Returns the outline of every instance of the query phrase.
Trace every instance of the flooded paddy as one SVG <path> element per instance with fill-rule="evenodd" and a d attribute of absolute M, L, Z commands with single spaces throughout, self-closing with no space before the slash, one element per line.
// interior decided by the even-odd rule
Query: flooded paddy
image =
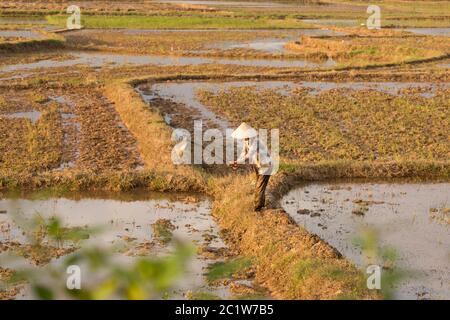
<path fill-rule="evenodd" d="M 417 47 L 417 36 L 402 36 L 402 32 L 386 31 L 390 36 L 388 41 L 383 37 L 339 37 L 356 32 L 346 28 L 344 32 L 339 32 L 328 29 L 321 29 L 315 28 L 287 30 L 226 30 L 222 29 L 197 31 L 192 29 L 179 30 L 122 30 L 118 29 L 105 32 L 98 30 L 83 30 L 67 34 L 68 47 L 74 50 L 94 50 L 146 55 L 152 57 L 158 57 L 159 61 L 151 62 L 157 65 L 168 65 L 161 57 L 179 56 L 180 62 L 169 62 L 175 65 L 197 65 L 201 63 L 214 63 L 218 64 L 281 68 L 285 67 L 318 69 L 323 68 L 333 68 L 337 66 L 355 66 L 362 67 L 370 65 L 395 64 L 433 58 L 444 55 L 447 49 L 445 43 L 435 43 L 431 37 L 419 37 L 422 45 Z M 415 50 L 415 54 L 399 54 L 396 50 L 400 47 L 404 50 Z M 371 45 L 380 46 L 379 50 L 370 50 L 366 48 Z"/>
<path fill-rule="evenodd" d="M 18 112 L 10 113 L 6 114 L 6 117 L 11 118 L 22 119 L 22 118 L 30 120 L 32 124 L 35 124 L 38 120 L 41 114 L 41 112 L 37 111 L 29 111 L 27 112 Z"/>
<path fill-rule="evenodd" d="M 223 261 L 225 257 L 216 253 L 228 250 L 219 235 L 218 228 L 210 215 L 210 203 L 207 199 L 192 195 L 176 195 L 146 194 L 142 192 L 135 192 L 131 194 L 124 194 L 113 197 L 100 195 L 92 197 L 77 196 L 66 198 L 36 198 L 32 197 L 18 198 L 4 198 L 0 200 L 0 226 L 2 226 L 0 234 L 0 243 L 7 247 L 8 243 L 17 242 L 24 246 L 27 242 L 22 226 L 38 215 L 45 220 L 56 217 L 61 221 L 63 226 L 69 228 L 99 228 L 100 231 L 90 233 L 88 238 L 81 243 L 81 247 L 96 246 L 107 248 L 114 246 L 122 249 L 114 254 L 120 263 L 128 263 L 139 256 L 165 256 L 174 250 L 172 238 L 202 249 L 201 252 L 210 254 L 195 254 L 190 261 L 186 271 L 169 294 L 170 298 L 185 298 L 188 293 L 207 293 L 222 298 L 229 298 L 231 294 L 228 287 L 224 285 L 208 285 L 204 275 L 208 266 L 212 263 Z M 2 252 L 0 256 L 2 267 L 18 268 L 31 265 L 29 259 L 6 259 L 8 252 Z M 163 240 L 154 225 L 162 221 L 169 229 L 165 235 Z M 25 290 L 18 298 L 31 298 L 30 293 Z M 56 264 L 63 258 L 54 257 L 49 263 Z"/>
<path fill-rule="evenodd" d="M 168 65 L 162 56 L 170 58 L 176 56 L 180 57 L 178 62 L 168 61 L 174 65 L 184 65 L 188 64 L 195 65 L 202 63 L 230 64 L 246 66 L 268 67 L 329 68 L 337 64 L 328 62 L 325 55 L 310 59 L 300 53 L 287 48 L 291 42 L 299 42 L 302 36 L 314 37 L 319 36 L 328 36 L 341 35 L 345 33 L 324 29 L 267 30 L 229 30 L 225 29 L 205 30 L 186 29 L 178 30 L 174 29 L 164 30 L 139 30 L 135 29 L 127 30 L 118 29 L 105 32 L 97 29 L 90 30 L 86 29 L 67 34 L 68 47 L 75 51 L 96 50 L 132 54 L 139 54 L 156 58 L 160 61 L 148 62 L 158 65 Z"/>
<path fill-rule="evenodd" d="M 449 299 L 450 293 L 450 184 L 446 183 L 321 183 L 315 183 L 302 186 L 289 192 L 282 200 L 283 207 L 297 223 L 326 241 L 359 266 L 365 268 L 367 263 L 360 247 L 354 243 L 354 239 L 364 234 L 364 230 L 374 230 L 378 236 L 378 246 L 383 247 L 392 247 L 397 254 L 396 269 L 410 273 L 395 289 L 397 299 Z"/>
<path fill-rule="evenodd" d="M 438 88 L 449 87 L 449 85 L 443 85 L 428 83 L 396 82 L 319 82 L 297 81 L 234 81 L 226 82 L 204 81 L 181 81 L 177 82 L 173 82 L 149 84 L 143 84 L 137 87 L 137 90 L 144 100 L 148 103 L 158 104 L 157 100 L 161 99 L 185 106 L 195 114 L 194 118 L 204 120 L 223 130 L 230 127 L 230 123 L 228 120 L 209 109 L 206 105 L 201 102 L 197 94 L 201 89 L 215 94 L 232 90 L 234 88 L 251 88 L 257 92 L 263 90 L 270 89 L 285 96 L 289 96 L 297 89 L 306 89 L 312 95 L 316 95 L 322 92 L 338 89 L 365 90 L 373 90 L 394 95 L 402 94 L 402 90 L 412 89 L 429 88 L 420 94 L 424 97 L 432 98 Z M 162 110 L 166 121 L 170 126 L 173 117 L 183 117 L 181 110 Z"/>
<path fill-rule="evenodd" d="M 114 107 L 102 94 L 94 88 L 81 88 L 73 87 L 69 90 L 58 88 L 36 88 L 19 90 L 3 87 L 0 91 L 1 108 L 0 113 L 0 121 L 2 125 L 0 132 L 3 138 L 0 155 L 1 163 L 0 172 L 4 174 L 15 172 L 46 172 L 71 168 L 92 170 L 94 167 L 97 172 L 103 170 L 127 170 L 136 168 L 141 166 L 142 162 L 136 148 L 136 141 L 121 120 Z"/>
<path fill-rule="evenodd" d="M 286 95 L 291 94 L 294 89 L 305 88 L 309 90 L 309 93 L 314 94 L 335 89 L 372 90 L 393 94 L 400 94 L 402 89 L 413 88 L 429 88 L 433 91 L 439 88 L 445 88 L 450 86 L 446 84 L 410 82 L 339 82 L 285 81 L 250 81 L 226 81 L 222 82 L 212 81 L 183 81 L 151 84 L 151 89 L 161 97 L 174 99 L 178 103 L 195 104 L 195 92 L 199 90 L 207 90 L 216 93 L 222 90 L 228 90 L 232 88 L 250 87 L 256 90 L 274 89 L 279 93 Z M 149 87 L 145 84 L 140 87 Z M 154 98 L 150 94 L 149 99 Z"/>
<path fill-rule="evenodd" d="M 7 65 L 0 68 L 0 72 L 9 72 L 56 68 L 61 67 L 67 67 L 81 65 L 86 65 L 93 68 L 114 67 L 128 65 L 146 65 L 169 66 L 180 66 L 210 64 L 218 64 L 261 67 L 296 68 L 319 68 L 319 64 L 302 60 L 259 59 L 216 58 L 189 57 L 167 56 L 155 56 L 115 54 L 86 52 L 69 52 L 74 58 L 66 60 L 42 60 L 37 62 L 21 64 Z M 323 66 L 330 65 L 325 62 Z"/>
<path fill-rule="evenodd" d="M 227 129 L 244 121 L 257 128 L 280 128 L 280 158 L 289 171 L 312 164 L 338 165 L 347 176 L 360 174 L 351 170 L 367 164 L 368 172 L 387 169 L 379 174 L 438 176 L 447 170 L 450 126 L 445 68 L 446 42 L 425 34 L 448 36 L 448 29 L 409 29 L 409 35 L 395 31 L 414 26 L 444 26 L 442 12 L 431 13 L 428 21 L 413 21 L 404 8 L 394 16 L 407 17 L 393 30 L 374 32 L 356 28 L 332 28 L 336 26 L 357 26 L 365 15 L 365 7 L 339 4 L 275 4 L 268 2 L 208 1 L 160 1 L 184 4 L 175 6 L 150 2 L 106 4 L 96 1 L 82 5 L 84 30 L 63 32 L 54 38 L 67 40 L 51 51 L 52 40 L 31 44 L 34 53 L 7 45 L 1 63 L 0 128 L 0 172 L 3 187 L 21 185 L 38 189 L 45 184 L 68 188 L 129 189 L 141 185 L 158 190 L 197 190 L 202 180 L 197 170 L 173 168 L 165 150 L 170 150 L 170 129 L 164 128 L 156 108 L 170 127 L 191 126 L 193 120 L 201 118 L 206 126 Z M 221 170 L 207 170 L 218 183 L 205 186 L 225 208 L 214 211 L 233 246 L 255 258 L 242 278 L 233 276 L 215 285 L 211 283 L 207 269 L 217 262 L 240 260 L 224 243 L 211 214 L 210 200 L 193 194 L 113 194 L 101 193 L 58 196 L 0 195 L 0 283 L 5 269 L 33 268 L 43 275 L 45 266 L 64 266 L 64 260 L 91 246 L 114 247 L 112 266 L 130 265 L 141 257 L 165 257 L 176 250 L 175 239 L 198 247 L 185 273 L 170 292 L 168 298 L 190 298 L 192 293 L 205 293 L 200 297 L 241 298 L 233 289 L 235 284 L 255 289 L 254 277 L 261 279 L 279 297 L 301 299 L 332 299 L 338 297 L 371 298 L 370 294 L 353 295 L 360 283 L 353 278 L 353 266 L 341 269 L 348 278 L 342 285 L 333 267 L 342 267 L 342 259 L 322 259 L 322 250 L 333 252 L 323 243 L 308 244 L 311 236 L 269 212 L 260 216 L 251 213 L 252 177 L 221 178 Z M 325 239 L 363 270 L 366 262 L 352 240 L 367 228 L 378 230 L 379 244 L 396 248 L 398 268 L 415 273 L 398 286 L 398 298 L 449 298 L 448 184 L 320 183 L 303 186 L 289 193 L 282 203 L 297 222 Z M 40 12 L 40 17 L 0 17 L 1 38 L 34 38 L 42 29 L 64 28 L 66 20 L 63 3 L 41 3 L 38 8 L 31 4 L 4 4 L 8 14 Z M 83 230 L 89 235 L 77 244 L 67 240 L 43 239 L 48 255 L 43 257 L 30 253 L 32 240 L 25 231 L 32 218 L 38 215 L 47 222 L 56 215 L 69 230 Z M 149 82 L 135 87 L 152 112 L 141 103 L 125 80 L 152 79 L 160 75 L 167 79 L 205 79 L 211 76 L 215 81 L 187 81 Z M 311 259 L 319 265 L 300 282 L 298 265 Z M 27 286 L 16 298 L 34 298 Z M 273 77 L 287 81 L 255 81 Z M 338 82 L 355 79 L 380 82 Z M 228 81 L 233 76 L 250 81 Z M 292 255 L 292 248 L 306 248 Z M 289 70 L 281 68 L 300 68 L 313 70 Z M 285 230 L 294 233 L 287 240 Z M 216 192 L 223 182 L 224 192 Z M 431 170 L 420 165 L 429 162 Z M 279 245 L 273 255 L 269 249 Z M 88 276 L 83 281 L 97 280 Z"/>
<path fill-rule="evenodd" d="M 212 44 L 209 48 L 216 48 L 224 50 L 235 49 L 248 49 L 270 53 L 281 53 L 285 52 L 288 53 L 291 51 L 284 46 L 289 42 L 297 40 L 302 36 L 332 36 L 343 35 L 346 33 L 325 29 L 302 29 L 294 32 L 290 32 L 289 35 L 273 38 L 266 37 L 264 38 L 259 38 L 252 40 L 242 41 L 238 40 L 234 41 L 227 41 L 220 43 L 216 44 Z M 279 30 L 278 32 L 274 32 L 273 31 L 274 35 L 280 34 Z"/>
<path fill-rule="evenodd" d="M 412 33 L 421 35 L 440 36 L 450 37 L 450 28 L 409 28 L 404 30 L 405 31 Z"/>
<path fill-rule="evenodd" d="M 138 86 L 138 90 L 151 107 L 159 110 L 171 126 L 191 130 L 193 120 L 203 120 L 206 126 L 224 129 L 238 125 L 242 121 L 257 123 L 260 128 L 277 128 L 282 124 L 288 129 L 281 132 L 280 156 L 302 162 L 354 160 L 368 161 L 390 161 L 401 159 L 424 159 L 445 161 L 446 157 L 442 150 L 449 150 L 450 146 L 447 136 L 449 121 L 442 121 L 441 114 L 446 120 L 449 111 L 445 104 L 449 88 L 448 84 L 403 82 L 317 82 L 295 81 L 232 81 L 228 82 L 210 81 L 148 83 Z M 429 140 L 424 138 L 431 131 L 435 133 L 435 139 Z M 394 118 L 390 115 L 394 113 L 400 116 Z M 366 103 L 373 100 L 376 104 Z"/>
<path fill-rule="evenodd" d="M 42 37 L 42 35 L 37 32 L 29 30 L 0 30 L 0 37 L 13 38 L 18 38 L 33 39 L 37 39 Z"/>

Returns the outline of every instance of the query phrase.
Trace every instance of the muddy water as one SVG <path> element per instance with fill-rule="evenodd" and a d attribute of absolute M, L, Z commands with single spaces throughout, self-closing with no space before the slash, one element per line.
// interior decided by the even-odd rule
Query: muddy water
<path fill-rule="evenodd" d="M 444 36 L 449 37 L 450 35 L 450 27 L 448 28 L 411 28 L 405 29 L 405 31 L 421 35 L 441 36 Z"/>
<path fill-rule="evenodd" d="M 36 39 L 41 38 L 41 35 L 39 33 L 29 30 L 0 30 L 0 37 L 14 37 L 30 39 Z"/>
<path fill-rule="evenodd" d="M 306 185 L 292 191 L 283 198 L 282 205 L 298 224 L 303 226 L 309 231 L 318 235 L 340 251 L 344 255 L 361 267 L 366 265 L 360 249 L 353 242 L 354 237 L 362 236 L 363 230 L 370 229 L 378 232 L 379 245 L 394 247 L 398 255 L 397 265 L 401 270 L 414 272 L 396 287 L 397 298 L 422 298 L 450 299 L 450 224 L 438 214 L 445 215 L 444 208 L 450 208 L 450 183 L 430 184 L 411 184 L 365 183 L 361 184 L 347 183 L 325 183 Z M 354 212 L 361 212 L 361 206 L 367 206 L 362 215 Z M 361 201 L 369 201 L 362 205 Z"/>
<path fill-rule="evenodd" d="M 17 112 L 4 114 L 5 116 L 9 118 L 22 119 L 26 119 L 30 120 L 33 124 L 35 124 L 39 118 L 41 114 L 41 112 L 37 111 L 31 111 L 27 112 Z"/>
<path fill-rule="evenodd" d="M 233 42 L 230 42 L 216 46 L 213 46 L 213 48 L 228 49 L 234 49 L 238 48 L 243 49 L 248 49 L 267 52 L 272 53 L 278 53 L 282 52 L 287 51 L 284 47 L 287 42 L 297 39 L 296 37 L 290 37 L 292 38 L 287 38 L 283 40 L 277 39 L 267 39 L 259 40 L 244 42 L 237 43 Z"/>
<path fill-rule="evenodd" d="M 252 40 L 244 41 L 228 41 L 216 44 L 212 44 L 209 48 L 214 48 L 223 49 L 223 50 L 240 48 L 245 49 L 249 49 L 271 53 L 282 53 L 284 52 L 289 53 L 290 51 L 283 47 L 289 42 L 294 41 L 299 39 L 302 35 L 311 36 L 330 36 L 345 35 L 341 32 L 336 32 L 331 30 L 325 29 L 301 29 L 294 32 L 290 32 L 289 31 L 290 35 L 281 37 L 265 38 L 260 38 Z M 274 31 L 273 34 L 276 35 L 280 31 Z"/>
<path fill-rule="evenodd" d="M 74 52 L 70 54 L 75 58 L 67 60 L 43 60 L 36 62 L 25 64 L 17 64 L 0 67 L 0 72 L 8 72 L 39 69 L 47 69 L 59 67 L 67 67 L 79 65 L 86 65 L 95 68 L 107 67 L 108 66 L 113 67 L 127 65 L 147 65 L 170 66 L 196 65 L 207 64 L 218 64 L 263 67 L 290 68 L 320 68 L 319 64 L 301 60 L 260 59 L 244 59 L 222 58 L 183 57 L 169 56 L 157 56 L 110 54 L 100 53 Z M 326 63 L 321 66 L 327 67 L 330 66 Z"/>
<path fill-rule="evenodd" d="M 216 114 L 210 110 L 197 99 L 196 92 L 199 90 L 205 90 L 216 93 L 222 90 L 230 90 L 231 88 L 248 87 L 253 87 L 257 90 L 272 89 L 283 95 L 289 95 L 295 88 L 305 88 L 309 89 L 310 94 L 318 94 L 319 92 L 333 89 L 346 88 L 356 90 L 370 89 L 393 94 L 398 94 L 400 89 L 411 88 L 431 87 L 431 91 L 421 94 L 425 97 L 433 97 L 435 90 L 439 87 L 437 84 L 425 83 L 375 82 L 349 82 L 345 83 L 323 82 L 305 82 L 283 81 L 247 81 L 213 82 L 199 81 L 193 82 L 178 82 L 173 82 L 150 84 L 144 84 L 137 87 L 137 91 L 148 104 L 154 100 L 160 98 L 182 104 L 199 113 L 202 120 L 211 122 L 224 131 L 230 127 L 230 123 L 225 119 Z M 166 122 L 170 125 L 171 118 L 176 114 L 164 114 Z M 447 87 L 450 85 L 443 85 Z"/>
<path fill-rule="evenodd" d="M 305 60 L 291 58 L 286 60 L 278 59 L 260 59 L 228 58 L 184 57 L 172 56 L 118 54 L 90 52 L 69 52 L 72 58 L 64 60 L 54 60 L 50 59 L 24 64 L 7 65 L 0 68 L 0 72 L 9 72 L 67 67 L 79 65 L 85 65 L 93 68 L 112 67 L 127 65 L 183 66 L 188 65 L 215 64 L 235 65 L 259 67 L 290 68 L 329 68 L 333 67 L 337 64 L 331 59 L 322 63 L 317 63 Z M 209 49 L 219 49 L 223 50 L 239 48 L 246 48 L 271 53 L 279 53 L 288 52 L 283 46 L 288 42 L 297 39 L 302 35 L 308 35 L 315 36 L 340 34 L 331 30 L 311 29 L 300 29 L 302 30 L 289 31 L 289 35 L 279 38 L 279 31 L 273 31 L 273 37 L 264 37 L 249 41 L 234 41 L 224 42 L 218 41 L 210 45 Z M 127 29 L 125 30 L 113 30 L 107 32 L 117 32 L 131 34 L 170 32 L 183 32 L 187 33 L 192 32 L 204 32 L 225 31 L 223 30 L 146 30 Z M 34 32 L 22 30 L 20 31 L 6 31 L 13 33 L 21 34 L 24 36 Z M 230 32 L 260 32 L 255 30 L 251 31 L 247 30 L 226 30 Z M 99 32 L 99 30 L 85 30 L 75 31 L 82 33 Z M 198 50 L 190 52 L 199 54 L 209 50 Z M 1 80 L 7 80 L 12 78 L 10 77 L 0 79 Z M 28 74 L 22 76 L 25 77 L 30 75 Z"/>
<path fill-rule="evenodd" d="M 189 108 L 199 112 L 202 120 L 211 121 L 216 124 L 219 128 L 224 130 L 230 126 L 227 120 L 218 116 L 201 103 L 200 103 L 196 97 L 196 90 L 201 89 L 216 90 L 221 85 L 216 83 L 192 82 L 176 82 L 172 83 L 157 83 L 148 88 L 146 85 L 136 88 L 146 103 L 151 103 L 154 99 L 159 98 L 172 101 L 176 103 L 181 103 Z M 164 114 L 166 122 L 169 126 L 173 114 Z"/>
<path fill-rule="evenodd" d="M 150 194 L 135 193 L 125 195 L 116 199 L 100 198 L 50 198 L 44 199 L 22 198 L 8 198 L 0 200 L 0 225 L 11 224 L 11 230 L 0 232 L 0 241 L 18 241 L 23 243 L 27 241 L 18 225 L 18 221 L 29 220 L 38 214 L 43 218 L 47 219 L 56 216 L 68 227 L 100 227 L 102 231 L 91 235 L 89 239 L 84 241 L 82 246 L 92 245 L 109 247 L 113 244 L 117 244 L 126 239 L 131 249 L 126 255 L 117 253 L 120 257 L 119 262 L 126 263 L 134 259 L 129 256 L 139 252 L 138 245 L 144 243 L 153 241 L 154 237 L 151 225 L 159 219 L 168 219 L 176 228 L 173 232 L 173 237 L 179 239 L 185 243 L 192 243 L 198 246 L 207 245 L 214 249 L 226 247 L 219 236 L 217 226 L 210 215 L 210 203 L 207 199 L 197 198 L 198 202 L 194 202 L 185 195 L 174 196 L 170 198 L 157 194 Z M 198 292 L 208 292 L 223 298 L 229 297 L 229 289 L 224 286 L 211 286 L 207 285 L 203 275 L 207 266 L 218 260 L 211 260 L 195 255 L 189 264 L 188 269 L 181 279 L 177 282 L 175 288 L 171 293 L 170 298 L 182 298 L 187 291 Z M 154 243 L 147 255 L 154 256 L 167 255 L 173 248 L 171 244 L 166 245 Z M 0 253 L 1 266 L 5 267 L 9 265 Z M 205 235 L 212 235 L 213 239 L 210 243 L 206 242 Z M 23 298 L 30 298 L 29 293 L 25 290 Z M 17 267 L 23 262 L 15 263 L 10 267 Z M 58 263 L 60 259 L 54 259 L 52 263 Z"/>
<path fill-rule="evenodd" d="M 150 57 L 144 56 L 108 54 L 75 52 L 71 53 L 74 58 L 66 60 L 53 60 L 49 59 L 31 63 L 10 65 L 0 68 L 0 72 L 7 72 L 27 70 L 63 67 L 69 67 L 77 65 L 86 65 L 95 68 L 99 68 L 108 65 L 119 65 L 132 64 L 139 65 L 150 64 L 154 61 Z"/>
<path fill-rule="evenodd" d="M 187 53 L 202 54 L 208 53 L 212 49 L 226 50 L 235 49 L 250 49 L 263 52 L 276 54 L 287 53 L 294 53 L 283 47 L 289 42 L 297 40 L 303 35 L 310 36 L 332 36 L 345 35 L 345 33 L 326 29 L 300 29 L 278 30 L 269 30 L 271 29 L 261 30 L 231 29 L 207 29 L 203 30 L 193 29 L 166 29 L 162 30 L 154 29 L 117 29 L 108 31 L 111 33 L 118 33 L 134 35 L 139 34 L 148 34 L 175 33 L 206 33 L 223 32 L 245 34 L 249 35 L 258 33 L 264 31 L 264 36 L 258 36 L 254 39 L 250 40 L 236 40 L 226 41 L 220 40 L 220 36 L 212 43 L 205 46 L 205 49 L 199 50 L 186 50 Z M 78 33 L 87 35 L 91 33 L 105 32 L 104 30 L 94 29 L 85 29 L 78 31 Z M 258 59 L 245 59 L 259 64 Z M 301 66 L 308 64 L 315 65 L 303 60 Z M 266 60 L 273 64 L 271 60 Z M 290 57 L 291 61 L 295 58 Z M 227 61 L 226 58 L 221 60 Z"/>

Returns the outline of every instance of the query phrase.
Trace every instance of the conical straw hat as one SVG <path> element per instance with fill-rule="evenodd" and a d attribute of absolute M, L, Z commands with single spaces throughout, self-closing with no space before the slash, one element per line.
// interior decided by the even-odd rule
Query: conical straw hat
<path fill-rule="evenodd" d="M 230 135 L 235 139 L 241 139 L 252 138 L 257 136 L 257 134 L 256 130 L 244 122 Z"/>

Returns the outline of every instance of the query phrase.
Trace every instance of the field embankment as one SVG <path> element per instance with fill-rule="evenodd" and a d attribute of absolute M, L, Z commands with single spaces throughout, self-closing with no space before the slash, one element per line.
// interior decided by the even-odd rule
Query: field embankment
<path fill-rule="evenodd" d="M 319 238 L 310 234 L 291 221 L 283 210 L 268 210 L 262 215 L 253 212 L 252 207 L 253 193 L 250 176 L 246 175 L 216 177 L 209 175 L 206 192 L 214 198 L 213 214 L 217 219 L 227 243 L 241 255 L 253 259 L 256 272 L 256 280 L 268 288 L 275 297 L 291 299 L 373 298 L 378 297 L 364 289 L 364 278 L 362 273 Z M 169 158 L 163 158 L 156 164 L 153 155 L 156 146 L 154 140 L 156 135 L 162 145 L 158 150 L 170 147 L 168 129 L 159 116 L 141 101 L 131 86 L 127 84 L 116 84 L 105 89 L 110 99 L 115 101 L 116 108 L 129 129 L 136 134 L 144 160 L 149 166 L 166 170 L 174 170 Z M 187 170 L 194 170 L 188 167 L 175 170 Z"/>
<path fill-rule="evenodd" d="M 280 127 L 282 122 L 281 151 L 284 162 L 279 173 L 272 178 L 270 192 L 272 207 L 278 208 L 277 200 L 293 187 L 301 182 L 345 178 L 385 179 L 404 178 L 449 180 L 450 166 L 444 154 L 448 153 L 447 121 L 447 110 L 442 102 L 446 100 L 448 88 L 429 86 L 398 88 L 392 92 L 352 88 L 339 88 L 311 93 L 305 88 L 293 89 L 290 94 L 282 93 L 272 88 L 261 89 L 257 84 L 239 87 L 236 82 L 234 87 L 223 86 L 221 90 L 197 90 L 197 98 L 215 112 L 236 123 L 243 120 L 265 128 Z M 242 255 L 251 258 L 254 263 L 256 280 L 270 289 L 275 297 L 292 299 L 380 298 L 365 289 L 364 276 L 350 263 L 344 259 L 325 242 L 296 225 L 282 209 L 270 209 L 261 214 L 254 213 L 252 209 L 253 188 L 251 175 L 243 175 L 211 177 L 207 189 L 214 199 L 213 214 L 216 218 L 228 243 Z M 302 159 L 301 163 L 291 159 Z M 422 139 L 433 136 L 432 140 Z M 395 118 L 388 116 L 395 113 Z"/>
<path fill-rule="evenodd" d="M 164 184 L 171 185 L 186 186 L 182 189 L 189 190 L 198 190 L 202 184 L 202 173 L 198 169 L 188 166 L 177 166 L 173 164 L 171 157 L 171 152 L 173 144 L 171 142 L 171 133 L 164 120 L 157 112 L 148 107 L 130 85 L 125 83 L 118 83 L 106 87 L 104 92 L 107 98 L 115 104 L 115 107 L 127 127 L 134 135 L 138 142 L 138 148 L 146 167 L 154 171 L 162 180 Z"/>
<path fill-rule="evenodd" d="M 285 299 L 367 299 L 380 298 L 375 294 L 366 289 L 364 274 L 345 259 L 334 249 L 318 237 L 311 234 L 293 222 L 283 209 L 270 209 L 261 214 L 253 212 L 253 189 L 250 175 L 238 176 L 212 180 L 212 192 L 214 199 L 213 215 L 217 220 L 229 245 L 238 250 L 240 254 L 253 258 L 256 268 L 255 278 L 258 282 L 269 288 L 274 297 Z"/>
<path fill-rule="evenodd" d="M 4 54 L 5 53 L 20 53 L 26 51 L 26 52 L 44 50 L 60 49 L 64 47 L 65 43 L 65 39 L 62 37 L 56 34 L 43 31 L 40 31 L 42 38 L 36 39 L 21 39 L 14 41 L 10 41 L 0 42 L 0 52 Z"/>

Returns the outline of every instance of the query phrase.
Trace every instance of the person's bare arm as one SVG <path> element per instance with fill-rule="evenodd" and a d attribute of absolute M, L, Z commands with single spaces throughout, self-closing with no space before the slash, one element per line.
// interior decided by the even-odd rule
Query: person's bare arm
<path fill-rule="evenodd" d="M 229 164 L 232 169 L 236 171 L 239 166 L 239 164 L 243 164 L 247 160 L 249 156 L 248 151 L 248 146 L 246 145 L 244 145 L 244 147 L 241 153 L 237 159 Z"/>

